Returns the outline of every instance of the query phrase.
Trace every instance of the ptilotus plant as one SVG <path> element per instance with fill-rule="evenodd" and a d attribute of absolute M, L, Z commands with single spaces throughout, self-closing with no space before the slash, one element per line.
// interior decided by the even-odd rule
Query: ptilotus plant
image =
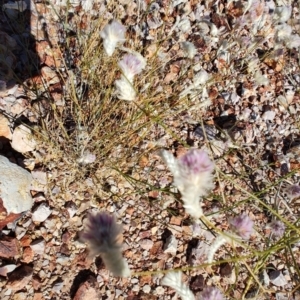
<path fill-rule="evenodd" d="M 125 54 L 122 59 L 118 64 L 122 72 L 120 79 L 116 80 L 115 83 L 117 97 L 122 100 L 133 101 L 136 97 L 136 92 L 133 86 L 134 80 L 134 76 L 142 72 L 142 71 L 146 66 L 146 60 L 138 53 L 131 53 L 129 54 Z"/>
<path fill-rule="evenodd" d="M 80 236 L 80 238 L 82 241 L 87 243 L 89 250 L 89 255 L 91 258 L 100 255 L 107 269 L 112 272 L 114 276 L 126 277 L 130 276 L 130 271 L 127 263 L 125 259 L 123 258 L 121 250 L 122 246 L 122 225 L 116 223 L 115 217 L 103 212 L 98 213 L 89 214 L 84 225 L 84 229 Z"/>
<path fill-rule="evenodd" d="M 115 20 L 114 20 L 109 24 L 107 24 L 101 32 L 100 35 L 102 37 L 103 41 L 103 46 L 105 51 L 108 56 L 112 56 L 113 53 L 118 44 L 118 43 L 122 43 L 125 41 L 125 37 L 126 29 L 119 21 Z"/>
<path fill-rule="evenodd" d="M 253 232 L 253 227 L 254 223 L 253 222 L 248 215 L 244 214 L 242 214 L 234 218 L 229 221 L 230 225 L 230 232 L 225 232 L 224 236 L 220 234 L 215 240 L 210 247 L 207 256 L 207 262 L 209 263 L 213 262 L 213 259 L 215 254 L 220 248 L 220 247 L 226 243 L 234 243 L 235 240 L 241 239 L 248 240 Z"/>
<path fill-rule="evenodd" d="M 201 203 L 202 197 L 208 194 L 214 186 L 212 173 L 214 169 L 214 164 L 210 159 L 208 155 L 205 151 L 197 149 L 191 149 L 184 155 L 177 160 L 169 151 L 163 151 L 162 156 L 164 160 L 174 177 L 173 181 L 173 185 L 178 188 L 181 194 L 184 208 L 186 212 L 195 219 L 199 219 L 203 214 Z"/>
<path fill-rule="evenodd" d="M 162 280 L 161 284 L 164 285 L 168 286 L 174 289 L 178 295 L 179 296 L 180 296 L 182 300 L 222 300 L 224 299 L 222 294 L 217 288 L 208 286 L 204 288 L 199 297 L 196 298 L 192 292 L 187 285 L 182 282 L 182 272 L 180 271 L 176 272 L 174 271 L 170 271 L 170 272 L 166 274 L 164 278 Z"/>

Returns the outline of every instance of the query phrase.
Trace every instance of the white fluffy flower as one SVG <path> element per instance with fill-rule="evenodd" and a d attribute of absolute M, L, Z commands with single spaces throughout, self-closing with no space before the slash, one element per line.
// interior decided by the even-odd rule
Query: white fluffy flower
<path fill-rule="evenodd" d="M 174 289 L 181 298 L 183 300 L 194 300 L 195 298 L 192 292 L 188 287 L 187 285 L 182 282 L 182 272 L 179 271 L 179 272 L 170 271 L 170 272 L 166 274 L 161 283 Z"/>
<path fill-rule="evenodd" d="M 139 54 L 126 54 L 118 64 L 126 78 L 127 78 L 132 84 L 134 76 L 142 72 L 142 71 L 146 66 L 146 60 Z"/>
<path fill-rule="evenodd" d="M 117 97 L 121 100 L 133 101 L 136 97 L 136 92 L 132 84 L 128 79 L 123 76 L 121 76 L 121 79 L 115 81 L 115 85 L 117 94 Z"/>
<path fill-rule="evenodd" d="M 182 42 L 181 45 L 182 48 L 188 58 L 193 59 L 197 52 L 197 50 L 193 43 L 189 42 Z"/>
<path fill-rule="evenodd" d="M 190 214 L 193 218 L 197 219 L 203 215 L 200 203 L 200 198 L 206 195 L 214 186 L 212 173 L 214 169 L 214 163 L 210 159 L 207 152 L 196 149 L 191 149 L 177 161 L 169 151 L 163 151 L 162 155 L 164 160 L 168 166 L 174 177 L 173 183 L 178 189 L 182 195 L 183 205 L 187 213 Z"/>
<path fill-rule="evenodd" d="M 105 51 L 109 57 L 110 56 L 112 55 L 116 47 L 119 42 L 124 42 L 125 40 L 125 34 L 126 30 L 124 26 L 119 22 L 115 20 L 114 20 L 109 24 L 107 24 L 101 32 L 100 35 L 103 39 L 103 44 Z"/>

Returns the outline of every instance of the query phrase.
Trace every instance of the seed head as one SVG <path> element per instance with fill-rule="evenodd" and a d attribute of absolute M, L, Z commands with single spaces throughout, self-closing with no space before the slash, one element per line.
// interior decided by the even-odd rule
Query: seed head
<path fill-rule="evenodd" d="M 242 214 L 234 218 L 230 221 L 231 228 L 233 232 L 234 232 L 244 239 L 249 239 L 253 231 L 253 227 L 254 223 L 253 222 L 248 215 L 244 214 Z"/>
<path fill-rule="evenodd" d="M 201 173 L 206 172 L 212 172 L 214 168 L 214 164 L 213 163 L 210 159 L 208 155 L 205 151 L 198 150 L 196 149 L 192 149 L 180 158 L 178 163 L 180 168 L 182 168 L 182 171 L 193 176 L 198 175 Z"/>
<path fill-rule="evenodd" d="M 132 83 L 133 81 L 134 76 L 142 72 L 146 65 L 146 61 L 145 60 L 141 55 L 127 54 L 126 54 L 118 64 L 126 78 Z"/>
<path fill-rule="evenodd" d="M 100 35 L 103 39 L 103 43 L 104 49 L 107 55 L 110 56 L 112 55 L 116 47 L 119 42 L 124 42 L 125 40 L 125 35 L 126 29 L 121 23 L 116 20 L 114 20 L 109 24 L 107 24 L 101 32 Z"/>
<path fill-rule="evenodd" d="M 84 229 L 80 237 L 82 241 L 87 243 L 90 251 L 90 255 L 93 256 L 100 255 L 98 254 L 109 252 L 114 249 L 120 249 L 122 240 L 122 226 L 116 223 L 115 217 L 103 212 L 98 213 L 90 214 L 89 215 L 86 221 Z"/>
<path fill-rule="evenodd" d="M 281 238 L 284 234 L 285 230 L 285 226 L 284 223 L 278 220 L 275 220 L 271 222 L 270 226 L 272 233 L 275 237 L 277 237 Z"/>
<path fill-rule="evenodd" d="M 289 200 L 294 200 L 292 199 L 300 197 L 300 186 L 298 185 L 291 185 L 286 188 L 286 193 L 287 193 L 289 198 L 291 199 Z"/>

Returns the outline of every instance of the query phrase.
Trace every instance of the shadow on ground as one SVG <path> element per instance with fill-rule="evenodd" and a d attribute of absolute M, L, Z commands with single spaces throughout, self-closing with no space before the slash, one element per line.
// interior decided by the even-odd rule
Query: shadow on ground
<path fill-rule="evenodd" d="M 30 0 L 22 1 L 14 1 L 0 0 L 0 91 L 4 91 L 11 88 L 17 84 L 19 84 L 32 77 L 38 74 L 39 62 L 39 58 L 35 51 L 36 47 L 34 38 L 31 32 L 31 23 L 30 17 L 31 15 Z"/>

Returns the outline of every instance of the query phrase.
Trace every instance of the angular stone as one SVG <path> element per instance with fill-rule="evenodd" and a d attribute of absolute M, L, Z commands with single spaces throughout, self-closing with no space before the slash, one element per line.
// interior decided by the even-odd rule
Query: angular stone
<path fill-rule="evenodd" d="M 4 277 L 6 277 L 8 273 L 12 272 L 17 266 L 14 264 L 9 264 L 7 265 L 6 265 L 2 267 L 0 267 L 0 275 Z"/>
<path fill-rule="evenodd" d="M 19 244 L 17 239 L 15 238 L 4 236 L 1 238 L 0 245 L 0 257 L 5 258 L 12 258 L 18 255 L 19 255 Z"/>
<path fill-rule="evenodd" d="M 35 209 L 32 215 L 32 220 L 35 222 L 42 222 L 46 220 L 50 215 L 52 211 L 51 210 L 47 204 L 43 203 L 42 203 Z"/>
<path fill-rule="evenodd" d="M 167 238 L 166 243 L 164 246 L 164 253 L 169 253 L 175 255 L 177 251 L 178 241 L 175 237 L 176 236 L 172 235 Z"/>
<path fill-rule="evenodd" d="M 7 283 L 6 287 L 15 291 L 21 290 L 22 289 L 28 284 L 32 277 L 33 269 L 32 267 L 24 265 L 17 268 L 10 274 L 9 279 Z"/>
<path fill-rule="evenodd" d="M 4 137 L 10 140 L 12 139 L 12 134 L 10 126 L 10 122 L 9 121 L 4 115 L 0 114 L 0 137 Z"/>
<path fill-rule="evenodd" d="M 276 286 L 283 286 L 287 284 L 288 283 L 286 279 L 282 273 L 282 272 L 278 270 L 273 270 L 275 271 L 270 272 L 269 277 L 270 278 L 270 282 Z"/>
<path fill-rule="evenodd" d="M 73 300 L 82 300 L 99 299 L 99 293 L 98 291 L 96 279 L 91 276 L 85 281 L 85 282 L 81 284 L 77 291 Z"/>
<path fill-rule="evenodd" d="M 6 157 L 0 155 L 0 198 L 2 199 L 3 205 L 8 216 L 11 213 L 18 214 L 27 210 L 31 209 L 33 202 L 30 192 L 30 188 L 32 180 L 32 177 L 30 173 L 15 164 L 11 163 Z M 0 213 L 3 213 L 3 209 L 2 211 Z"/>
<path fill-rule="evenodd" d="M 153 246 L 153 244 L 154 244 L 152 240 L 148 239 L 144 239 L 139 242 L 139 243 L 142 249 L 146 250 L 150 250 Z"/>
<path fill-rule="evenodd" d="M 19 125 L 21 126 L 16 127 L 14 131 L 12 136 L 12 140 L 11 144 L 12 148 L 18 152 L 23 153 L 29 152 L 34 150 L 36 146 L 36 142 L 33 137 L 30 129 L 24 125 Z"/>
<path fill-rule="evenodd" d="M 45 241 L 42 239 L 38 240 L 35 240 L 30 246 L 32 250 L 33 250 L 35 254 L 42 255 L 44 253 L 45 247 Z"/>
<path fill-rule="evenodd" d="M 50 68 L 51 67 L 45 66 L 41 69 L 41 73 L 46 82 L 50 85 L 55 84 L 60 82 L 60 80 L 55 71 Z"/>

